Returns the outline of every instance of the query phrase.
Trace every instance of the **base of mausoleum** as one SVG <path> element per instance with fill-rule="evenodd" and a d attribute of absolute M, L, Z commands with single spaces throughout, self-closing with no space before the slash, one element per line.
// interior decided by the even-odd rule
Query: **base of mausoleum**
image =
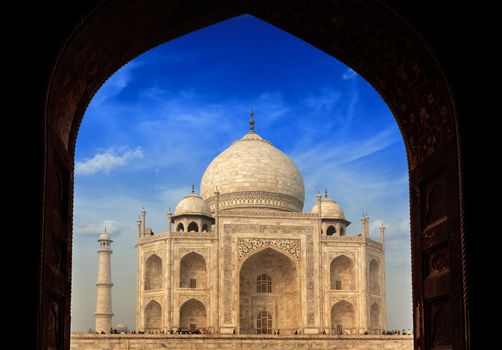
<path fill-rule="evenodd" d="M 348 335 L 337 336 L 327 335 L 301 335 L 291 336 L 257 335 L 193 335 L 137 334 L 102 334 L 72 333 L 71 338 L 71 350 L 155 350 L 160 349 L 187 350 L 252 350 L 256 349 L 283 350 L 301 350 L 306 349 L 329 350 L 413 350 L 413 336 L 382 335 L 377 336 L 371 335 L 354 336 Z"/>

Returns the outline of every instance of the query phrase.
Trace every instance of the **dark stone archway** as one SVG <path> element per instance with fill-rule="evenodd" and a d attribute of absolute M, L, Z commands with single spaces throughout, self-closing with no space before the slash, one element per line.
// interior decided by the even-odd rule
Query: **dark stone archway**
<path fill-rule="evenodd" d="M 127 2 L 107 0 L 66 10 L 66 17 L 45 9 L 39 16 L 47 15 L 41 27 L 52 19 L 58 20 L 65 32 L 48 41 L 48 55 L 40 59 L 39 66 L 46 70 L 34 75 L 41 81 L 35 88 L 33 109 L 38 117 L 31 127 L 32 142 L 38 147 L 26 160 L 42 178 L 37 182 L 26 180 L 26 187 L 34 189 L 32 198 L 34 210 L 33 232 L 37 233 L 28 250 L 34 258 L 27 260 L 31 286 L 38 292 L 27 299 L 36 311 L 34 319 L 37 349 L 48 348 L 48 340 L 58 348 L 69 349 L 74 149 L 80 121 L 91 98 L 104 81 L 126 62 L 148 49 L 189 32 L 243 13 L 249 13 L 297 36 L 349 65 L 373 85 L 391 109 L 402 132 L 408 155 L 410 182 L 414 325 L 416 349 L 432 348 L 440 331 L 443 345 L 458 349 L 465 348 L 469 341 L 469 295 L 473 285 L 473 274 L 467 275 L 466 245 L 475 243 L 467 240 L 464 228 L 461 150 L 457 110 L 454 102 L 460 98 L 450 86 L 452 79 L 447 78 L 435 55 L 399 12 L 400 5 L 375 0 L 307 1 L 217 0 L 203 3 L 188 1 L 132 0 Z M 423 25 L 426 39 L 437 34 L 428 27 L 428 12 L 423 9 L 419 13 L 403 11 Z M 56 307 L 55 319 L 51 327 L 44 321 Z M 450 326 L 435 329 L 438 318 Z M 44 28 L 47 37 L 54 33 Z M 453 58 L 443 54 L 450 62 L 454 62 Z M 438 191 L 445 194 L 438 200 Z"/>

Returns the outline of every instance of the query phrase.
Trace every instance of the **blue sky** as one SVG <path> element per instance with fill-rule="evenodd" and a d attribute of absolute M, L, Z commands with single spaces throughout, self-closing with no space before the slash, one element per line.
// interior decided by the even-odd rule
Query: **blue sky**
<path fill-rule="evenodd" d="M 254 109 L 257 132 L 291 157 L 304 176 L 306 195 L 304 210 L 310 210 L 314 203 L 316 193 L 327 188 L 329 195 L 342 205 L 350 222 L 349 233 L 359 233 L 362 212 L 370 216 L 371 233 L 376 239 L 381 219 L 386 223 L 386 255 L 388 328 L 411 328 L 411 294 L 408 181 L 405 148 L 398 127 L 385 103 L 368 83 L 347 66 L 297 38 L 251 16 L 241 16 L 187 35 L 150 50 L 131 61 L 110 77 L 93 98 L 85 114 L 77 140 L 75 175 L 72 323 L 72 331 L 84 331 L 94 326 L 95 284 L 97 273 L 97 237 L 106 225 L 114 240 L 112 262 L 114 324 L 121 322 L 133 328 L 135 324 L 135 221 L 142 207 L 147 209 L 147 224 L 156 232 L 167 231 L 166 212 L 190 191 L 192 182 L 198 188 L 203 172 L 212 159 L 247 131 L 250 107 Z"/>

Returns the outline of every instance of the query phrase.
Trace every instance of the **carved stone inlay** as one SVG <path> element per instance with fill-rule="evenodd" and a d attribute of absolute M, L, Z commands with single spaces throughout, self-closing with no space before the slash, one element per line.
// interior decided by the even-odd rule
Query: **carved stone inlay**
<path fill-rule="evenodd" d="M 166 239 L 169 237 L 167 233 L 157 233 L 155 234 L 141 237 L 139 241 L 140 244 L 145 242 L 149 242 L 153 241 Z"/>
<path fill-rule="evenodd" d="M 355 264 L 356 259 L 355 258 L 355 253 L 351 251 L 330 251 L 329 254 L 329 260 L 331 261 L 335 258 L 342 255 L 346 256 L 351 259 Z"/>
<path fill-rule="evenodd" d="M 292 196 L 284 194 L 271 192 L 259 191 L 247 191 L 243 192 L 221 193 L 219 200 L 219 207 L 221 211 L 227 208 L 239 208 L 260 207 L 277 208 L 297 212 L 301 212 L 303 208 L 303 202 Z M 212 213 L 214 214 L 215 210 L 215 196 L 210 197 L 205 199 L 210 207 Z"/>
<path fill-rule="evenodd" d="M 163 300 L 162 296 L 156 295 L 154 296 L 145 296 L 144 299 L 144 306 L 146 307 L 152 300 L 157 302 L 158 303 L 163 307 L 163 303 L 162 300 Z"/>
<path fill-rule="evenodd" d="M 194 252 L 202 256 L 207 260 L 207 248 L 200 248 L 196 247 L 192 248 L 188 247 L 181 247 L 179 248 L 178 249 L 178 256 L 181 258 L 187 254 Z"/>
<path fill-rule="evenodd" d="M 223 300 L 225 301 L 224 306 L 224 323 L 232 323 L 231 311 L 232 312 L 231 304 L 232 306 L 232 275 L 233 267 L 232 256 L 231 235 L 225 232 L 224 237 L 224 250 L 223 254 L 224 262 L 224 275 L 223 273 L 224 283 Z"/>
<path fill-rule="evenodd" d="M 260 239 L 242 238 L 238 240 L 238 253 L 237 258 L 240 262 L 255 251 L 260 249 L 264 247 L 273 247 L 293 257 L 298 261 L 302 260 L 301 259 L 301 244 L 299 239 Z"/>
<path fill-rule="evenodd" d="M 294 234 L 312 232 L 312 226 L 306 226 L 284 225 L 269 225 L 247 224 L 225 224 L 223 228 L 225 233 L 242 233 L 246 232 L 257 233 L 264 233 L 281 234 L 296 233 Z"/>
<path fill-rule="evenodd" d="M 208 296 L 206 295 L 187 295 L 183 294 L 185 295 L 179 295 L 178 298 L 178 305 L 180 306 L 185 302 L 188 300 L 193 299 L 195 299 L 201 302 L 206 306 L 208 305 Z"/>
<path fill-rule="evenodd" d="M 162 255 L 162 251 L 158 250 L 152 250 L 150 251 L 145 251 L 143 255 L 143 258 L 145 262 L 153 255 L 157 255 L 158 257 L 162 259 L 163 253 Z"/>
<path fill-rule="evenodd" d="M 314 278 L 314 272 L 313 249 L 313 239 L 311 234 L 308 233 L 306 241 L 306 269 L 307 283 L 306 288 L 307 290 L 306 294 L 307 308 L 307 321 L 308 325 L 314 325 L 315 321 L 315 311 Z"/>
<path fill-rule="evenodd" d="M 297 212 L 283 212 L 273 211 L 269 209 L 265 208 L 243 208 L 239 210 L 235 210 L 227 209 L 220 215 L 227 216 L 250 216 L 273 217 L 282 217 L 295 218 L 314 219 L 318 219 L 318 214 L 313 213 Z"/>
<path fill-rule="evenodd" d="M 425 277 L 434 277 L 440 275 L 449 271 L 449 256 L 448 251 L 446 247 L 442 247 L 437 249 L 436 249 L 426 255 L 425 262 L 426 260 L 426 272 Z"/>
<path fill-rule="evenodd" d="M 335 305 L 337 303 L 341 301 L 346 301 L 353 305 L 355 309 L 357 306 L 357 297 L 341 296 L 337 296 L 335 297 L 330 297 L 329 300 L 329 304 L 331 307 Z"/>

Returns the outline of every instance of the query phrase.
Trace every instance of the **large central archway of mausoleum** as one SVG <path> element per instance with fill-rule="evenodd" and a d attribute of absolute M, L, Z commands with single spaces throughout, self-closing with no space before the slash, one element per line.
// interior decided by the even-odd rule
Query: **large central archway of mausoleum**
<path fill-rule="evenodd" d="M 267 248 L 249 257 L 243 264 L 240 270 L 239 301 L 239 329 L 241 334 L 272 334 L 278 330 L 283 334 L 294 334 L 295 330 L 300 329 L 301 313 L 300 286 L 297 266 L 288 256 L 272 248 Z"/>

